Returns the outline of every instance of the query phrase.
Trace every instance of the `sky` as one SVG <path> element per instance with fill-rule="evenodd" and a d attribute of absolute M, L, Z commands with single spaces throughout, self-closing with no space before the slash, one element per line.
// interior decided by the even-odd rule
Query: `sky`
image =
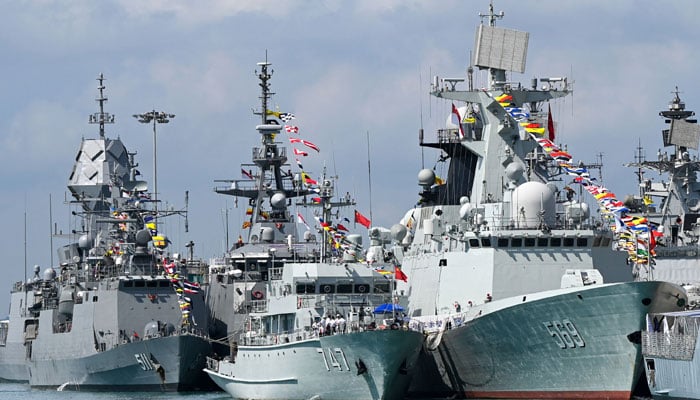
<path fill-rule="evenodd" d="M 446 123 L 450 104 L 428 96 L 431 76 L 465 77 L 480 13 L 488 12 L 488 0 L 356 0 L 204 0 L 0 1 L 0 181 L 2 281 L 0 288 L 0 313 L 8 308 L 11 283 L 32 275 L 32 265 L 50 266 L 52 250 L 65 243 L 59 239 L 50 240 L 52 227 L 68 233 L 71 223 L 66 185 L 81 139 L 98 137 L 97 126 L 88 124 L 88 115 L 97 112 L 97 77 L 101 72 L 106 78 L 107 111 L 116 116 L 116 124 L 107 126 L 107 137 L 120 137 L 130 151 L 136 151 L 143 178 L 152 182 L 153 140 L 151 127 L 137 122 L 131 115 L 156 109 L 177 115 L 168 125 L 158 125 L 157 146 L 159 199 L 178 209 L 184 206 L 185 191 L 189 192 L 189 232 L 184 232 L 184 218 L 173 219 L 165 229 L 173 242 L 170 251 L 185 253 L 184 243 L 195 241 L 195 254 L 205 259 L 223 254 L 227 212 L 230 240 L 238 236 L 245 207 L 213 191 L 217 179 L 240 179 L 240 163 L 250 163 L 251 148 L 259 144 L 258 124 L 259 88 L 255 72 L 258 61 L 272 62 L 272 108 L 296 114 L 301 137 L 318 145 L 321 151 L 304 159 L 304 168 L 313 175 L 338 176 L 338 193 L 351 192 L 358 202 L 357 209 L 372 218 L 374 224 L 391 228 L 418 199 L 417 173 L 422 167 L 444 170 L 436 151 L 418 147 L 418 129 L 423 128 L 428 138 Z M 525 74 L 510 73 L 508 79 L 528 85 L 532 77 L 567 76 L 574 84 L 574 93 L 551 107 L 557 122 L 557 139 L 576 159 L 594 163 L 601 154 L 603 183 L 620 197 L 637 191 L 636 176 L 622 164 L 633 161 L 640 143 L 650 159 L 661 146 L 662 120 L 657 113 L 666 108 L 677 85 L 689 109 L 700 108 L 697 47 L 700 39 L 696 18 L 700 13 L 700 2 L 685 0 L 671 2 L 619 0 L 543 0 L 533 1 L 497 0 L 493 8 L 506 14 L 496 25 L 531 33 Z M 485 85 L 484 74 L 479 74 L 476 85 Z"/>

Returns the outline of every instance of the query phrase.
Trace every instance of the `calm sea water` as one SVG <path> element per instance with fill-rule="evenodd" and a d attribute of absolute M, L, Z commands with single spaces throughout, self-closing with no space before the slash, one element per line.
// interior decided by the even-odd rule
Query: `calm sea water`
<path fill-rule="evenodd" d="M 185 400 L 231 400 L 230 396 L 224 392 L 202 393 L 164 393 L 142 392 L 116 393 L 87 392 L 73 391 L 65 391 L 61 392 L 50 390 L 33 390 L 27 385 L 8 383 L 0 383 L 0 400 L 164 400 L 168 399 Z M 634 397 L 633 400 L 652 400 L 644 397 Z"/>
<path fill-rule="evenodd" d="M 169 399 L 186 400 L 231 400 L 230 396 L 224 392 L 202 393 L 164 393 L 142 392 L 114 393 L 103 393 L 72 391 L 66 391 L 60 392 L 52 390 L 40 390 L 32 389 L 27 385 L 11 383 L 0 383 L 0 399 L 3 400 L 165 400 Z"/>

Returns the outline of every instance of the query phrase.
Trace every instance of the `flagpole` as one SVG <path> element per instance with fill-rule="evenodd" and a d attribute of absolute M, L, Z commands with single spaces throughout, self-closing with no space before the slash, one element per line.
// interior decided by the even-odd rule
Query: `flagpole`
<path fill-rule="evenodd" d="M 368 165 L 368 174 L 369 196 L 369 207 L 370 221 L 374 220 L 373 219 L 372 208 L 372 192 L 371 187 L 372 189 L 371 178 L 371 165 L 370 148 L 369 131 L 366 132 L 367 142 Z"/>

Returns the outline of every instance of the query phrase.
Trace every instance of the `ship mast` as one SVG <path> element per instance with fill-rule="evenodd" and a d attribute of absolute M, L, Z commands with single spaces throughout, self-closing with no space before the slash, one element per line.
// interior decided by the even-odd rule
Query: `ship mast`
<path fill-rule="evenodd" d="M 256 72 L 260 81 L 259 86 L 261 87 L 262 91 L 260 98 L 261 100 L 261 112 L 254 114 L 261 114 L 261 124 L 266 124 L 267 120 L 268 100 L 274 93 L 270 92 L 270 85 L 269 81 L 272 77 L 274 70 L 270 70 L 268 73 L 268 67 L 272 64 L 266 61 L 264 62 L 259 62 L 257 65 L 261 67 L 261 72 L 259 73 Z"/>
<path fill-rule="evenodd" d="M 98 89 L 99 91 L 99 96 L 96 100 L 99 104 L 99 112 L 91 114 L 89 117 L 89 124 L 99 124 L 99 131 L 100 139 L 104 139 L 105 135 L 105 123 L 113 124 L 115 116 L 109 113 L 104 111 L 104 104 L 109 99 L 105 97 L 103 93 L 105 86 L 103 82 L 105 80 L 101 72 L 97 79 L 99 83 Z"/>
<path fill-rule="evenodd" d="M 496 22 L 497 19 L 501 19 L 505 16 L 503 11 L 500 11 L 499 15 L 494 13 L 493 1 L 490 1 L 489 8 L 489 14 L 485 14 L 479 13 L 479 17 L 481 18 L 481 22 L 483 25 L 484 18 L 488 18 L 489 24 L 489 26 L 496 26 L 495 22 Z"/>
<path fill-rule="evenodd" d="M 284 127 L 276 118 L 286 123 L 288 114 L 270 110 L 270 100 L 274 94 L 270 89 L 273 72 L 269 61 L 258 62 L 255 72 L 261 91 L 259 95 L 261 110 L 253 110 L 253 115 L 260 115 L 260 122 L 255 128 L 260 135 L 260 145 L 252 148 L 252 163 L 242 164 L 240 169 L 247 179 L 226 180 L 232 184 L 227 187 L 215 188 L 215 192 L 248 199 L 248 204 L 252 212 L 245 226 L 251 228 L 248 235 L 250 241 L 255 241 L 262 228 L 271 228 L 275 237 L 273 241 L 278 242 L 286 238 L 291 232 L 284 229 L 288 224 L 292 230 L 296 230 L 287 206 L 291 203 L 289 199 L 310 194 L 310 190 L 304 187 L 301 181 L 294 176 L 289 168 L 286 148 L 275 141 Z"/>

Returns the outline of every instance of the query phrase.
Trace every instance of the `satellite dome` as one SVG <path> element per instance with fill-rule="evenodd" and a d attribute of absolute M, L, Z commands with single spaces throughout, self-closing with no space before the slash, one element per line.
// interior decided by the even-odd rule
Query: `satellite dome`
<path fill-rule="evenodd" d="M 272 228 L 268 227 L 263 227 L 261 233 L 262 241 L 265 242 L 272 242 L 274 239 L 274 232 Z"/>
<path fill-rule="evenodd" d="M 78 247 L 82 249 L 90 249 L 92 246 L 93 240 L 86 234 L 84 234 L 79 237 L 78 243 Z"/>
<path fill-rule="evenodd" d="M 272 195 L 270 202 L 272 207 L 277 210 L 282 210 L 286 208 L 286 196 L 282 193 L 276 193 Z"/>
<path fill-rule="evenodd" d="M 475 206 L 471 203 L 464 203 L 466 204 L 462 204 L 459 210 L 459 214 L 461 219 L 466 221 L 470 218 L 475 210 Z"/>
<path fill-rule="evenodd" d="M 460 205 L 463 205 L 469 202 L 469 200 L 470 200 L 468 196 L 461 196 L 459 200 Z"/>
<path fill-rule="evenodd" d="M 525 166 L 519 161 L 513 161 L 508 164 L 505 169 L 505 173 L 508 179 L 513 182 L 518 182 L 522 180 L 524 175 L 525 170 Z"/>
<path fill-rule="evenodd" d="M 430 169 L 422 169 L 418 174 L 418 182 L 420 186 L 428 186 L 426 187 L 432 186 L 435 182 L 435 172 Z"/>
<path fill-rule="evenodd" d="M 152 320 L 145 325 L 144 330 L 144 337 L 153 337 L 158 335 L 159 331 L 159 326 L 158 322 Z"/>
<path fill-rule="evenodd" d="M 555 200 L 554 195 L 550 189 L 546 184 L 538 182 L 526 182 L 515 189 L 513 193 L 513 200 L 511 204 L 511 216 L 516 222 L 516 227 L 535 229 L 540 227 L 540 223 L 543 222 L 550 226 L 554 226 L 556 217 L 555 212 Z M 544 215 L 540 216 L 540 211 L 544 211 Z"/>
<path fill-rule="evenodd" d="M 43 273 L 43 280 L 47 282 L 54 280 L 56 276 L 56 272 L 55 271 L 53 268 L 49 267 L 50 268 L 46 268 Z"/>
<path fill-rule="evenodd" d="M 565 214 L 567 221 L 571 221 L 575 223 L 580 223 L 586 220 L 590 216 L 590 212 L 589 207 L 587 203 L 572 202 L 565 206 Z"/>
<path fill-rule="evenodd" d="M 308 242 L 311 241 L 312 241 L 313 235 L 314 237 L 313 233 L 307 230 L 307 231 L 304 232 L 303 237 L 304 241 Z"/>
<path fill-rule="evenodd" d="M 144 229 L 139 231 L 138 231 L 135 236 L 135 244 L 138 246 L 147 246 L 148 243 L 151 239 L 152 238 L 149 230 Z"/>
<path fill-rule="evenodd" d="M 401 224 L 394 224 L 391 228 L 391 235 L 392 239 L 398 242 L 401 242 L 405 236 L 407 232 L 407 227 Z"/>

